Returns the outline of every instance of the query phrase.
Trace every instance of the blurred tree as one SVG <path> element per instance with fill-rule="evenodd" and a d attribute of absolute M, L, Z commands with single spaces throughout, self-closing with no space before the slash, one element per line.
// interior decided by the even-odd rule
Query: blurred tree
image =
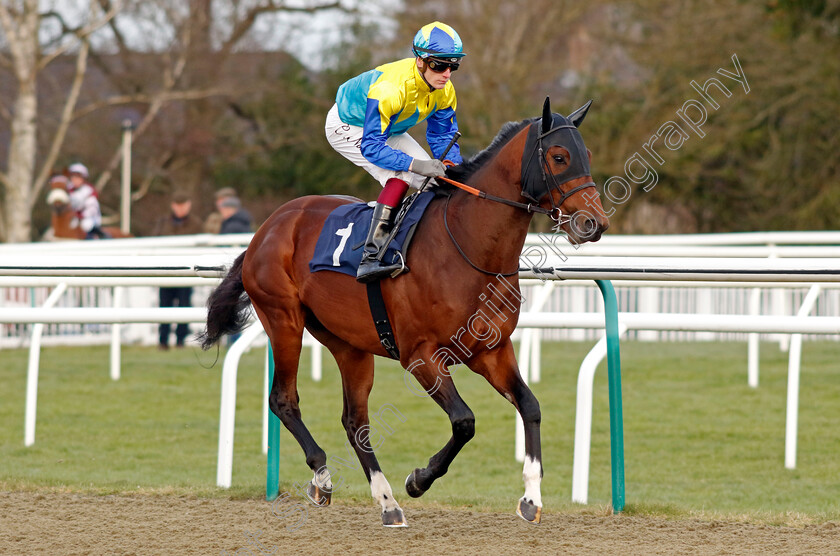
<path fill-rule="evenodd" d="M 745 2 L 688 0 L 680 3 L 644 1 L 627 11 L 627 19 L 642 26 L 617 28 L 612 36 L 643 69 L 643 79 L 636 87 L 623 87 L 600 78 L 590 89 L 601 98 L 601 110 L 594 120 L 603 131 L 602 142 L 595 145 L 608 156 L 598 168 L 605 172 L 600 178 L 624 174 L 624 163 L 635 151 L 644 154 L 643 145 L 664 121 L 676 119 L 676 112 L 688 99 L 702 99 L 689 82 L 703 83 L 713 76 L 725 82 L 733 96 L 728 98 L 713 89 L 721 108 L 709 109 L 703 139 L 694 135 L 676 152 L 665 151 L 663 165 L 653 164 L 660 181 L 648 194 L 637 188 L 628 203 L 618 206 L 613 222 L 623 232 L 699 231 L 708 232 L 831 228 L 840 216 L 840 134 L 835 133 L 840 110 L 840 39 L 838 2 Z M 732 55 L 736 53 L 750 86 L 749 94 L 737 83 L 715 72 L 720 68 L 734 73 Z M 679 215 L 682 225 L 664 225 L 669 215 Z"/>
<path fill-rule="evenodd" d="M 10 122 L 8 133 L 0 129 L 0 144 L 8 145 L 6 170 L 0 173 L 3 210 L 0 220 L 0 241 L 29 241 L 32 236 L 30 215 L 47 178 L 56 163 L 86 156 L 102 162 L 97 167 L 105 169 L 94 183 L 101 192 L 120 163 L 119 124 L 126 115 L 135 119 L 137 139 L 161 119 L 167 119 L 162 126 L 171 132 L 180 123 L 179 133 L 147 150 L 149 157 L 136 159 L 145 178 L 135 196 L 142 197 L 154 179 L 166 174 L 175 182 L 189 186 L 199 181 L 210 153 L 212 121 L 220 112 L 205 100 L 221 96 L 234 97 L 257 87 L 249 80 L 218 82 L 223 67 L 235 68 L 238 49 L 255 45 L 253 29 L 262 18 L 279 12 L 311 14 L 322 10 L 346 10 L 338 1 L 229 0 L 225 1 L 195 0 L 87 0 L 75 4 L 44 2 L 36 0 L 1 0 L 0 5 L 0 71 L 17 85 L 2 92 L 12 107 L 0 103 L 0 118 Z M 62 100 L 59 111 L 39 110 L 39 88 L 44 80 L 56 79 L 51 91 Z M 97 121 L 96 115 L 103 110 L 109 113 L 108 126 L 86 125 Z M 86 83 L 86 94 L 81 94 L 83 83 L 89 81 L 88 62 L 96 71 L 94 83 Z M 65 73 L 69 53 L 76 59 L 69 77 Z M 66 136 L 70 143 L 70 152 L 62 151 Z M 44 70 L 52 64 L 53 74 L 47 78 Z M 194 109 L 183 103 L 202 103 Z M 80 97 L 88 101 L 77 107 Z M 54 108 L 54 101 L 45 105 Z"/>
<path fill-rule="evenodd" d="M 614 229 L 625 232 L 815 229 L 830 228 L 840 215 L 840 135 L 835 132 L 840 105 L 840 0 L 685 1 L 645 0 L 574 2 L 570 0 L 428 0 L 379 13 L 377 28 L 358 24 L 346 31 L 338 25 L 329 32 L 346 37 L 328 57 L 331 63 L 317 71 L 289 54 L 268 50 L 292 25 L 274 17 L 278 11 L 348 10 L 327 0 L 290 3 L 273 0 L 138 0 L 78 2 L 86 7 L 71 24 L 52 12 L 37 13 L 23 6 L 48 6 L 47 2 L 0 0 L 0 119 L 11 124 L 0 128 L 0 156 L 10 160 L 0 177 L 3 197 L 0 238 L 11 229 L 22 229 L 50 168 L 80 159 L 104 171 L 97 181 L 105 208 L 117 198 L 115 188 L 106 187 L 119 164 L 119 122 L 128 117 L 138 126 L 135 147 L 135 233 L 163 206 L 171 187 L 193 188 L 199 213 L 211 206 L 213 188 L 235 186 L 259 220 L 285 199 L 309 193 L 344 193 L 370 198 L 379 190 L 371 178 L 332 152 L 322 134 L 324 118 L 342 81 L 381 63 L 411 55 L 410 42 L 418 27 L 437 19 L 453 25 L 463 37 L 468 57 L 453 79 L 458 92 L 462 150 L 467 157 L 486 147 L 505 122 L 538 115 L 543 98 L 550 95 L 555 111 L 567 113 L 592 97 L 595 101 L 582 131 L 592 154 L 596 181 L 624 174 L 625 164 L 677 110 L 700 95 L 689 84 L 717 77 L 731 86 L 732 95 L 709 112 L 702 139 L 693 134 L 678 150 L 662 152 L 662 164 L 651 161 L 660 181 L 649 193 L 637 187 L 627 203 L 615 206 Z M 736 54 L 750 84 L 749 94 L 716 70 L 734 71 L 731 55 Z M 353 6 L 375 8 L 386 4 L 378 0 L 361 0 Z M 393 15 L 397 27 L 389 41 L 386 24 Z M 34 150 L 34 159 L 20 156 Z"/>
<path fill-rule="evenodd" d="M 228 1 L 193 0 L 187 4 L 165 0 L 156 0 L 151 9 L 149 0 L 134 0 L 125 9 L 135 26 L 156 30 L 145 43 L 117 38 L 117 55 L 97 57 L 112 86 L 124 91 L 126 100 L 138 107 L 133 90 L 149 97 L 149 89 L 155 92 L 139 108 L 139 129 L 150 136 L 136 146 L 138 173 L 144 177 L 133 195 L 135 212 L 140 216 L 136 232 L 147 233 L 143 223 L 167 206 L 164 199 L 173 188 L 185 189 L 193 194 L 195 211 L 205 214 L 213 209 L 213 190 L 232 184 L 241 192 L 248 179 L 231 184 L 217 182 L 214 170 L 220 160 L 231 157 L 250 164 L 255 161 L 245 153 L 228 151 L 231 147 L 245 144 L 227 142 L 226 137 L 245 130 L 235 123 L 238 105 L 260 98 L 284 99 L 295 94 L 295 84 L 306 71 L 293 56 L 275 49 L 289 32 L 290 22 L 277 18 L 281 15 L 296 14 L 306 16 L 325 11 L 353 12 L 335 1 L 321 0 L 290 2 L 272 0 Z M 103 187 L 119 163 L 119 154 L 114 153 L 97 185 Z M 258 218 L 268 204 L 256 199 L 251 207 Z M 157 76 L 167 72 L 178 75 L 170 83 L 161 83 Z M 115 37 L 120 37 L 117 22 L 110 27 Z M 243 165 L 243 174 L 252 170 Z"/>
<path fill-rule="evenodd" d="M 464 136 L 460 141 L 464 153 L 475 153 L 488 145 L 505 122 L 538 115 L 545 95 L 552 96 L 554 110 L 571 112 L 574 97 L 563 84 L 563 78 L 575 80 L 582 76 L 583 61 L 573 59 L 571 49 L 582 47 L 588 38 L 585 29 L 577 25 L 582 17 L 601 2 L 580 3 L 569 0 L 439 0 L 407 5 L 398 18 L 399 25 L 393 48 L 402 57 L 411 57 L 411 42 L 418 29 L 431 21 L 440 20 L 452 26 L 461 36 L 467 55 L 461 68 L 452 78 L 458 97 L 458 121 Z"/>
<path fill-rule="evenodd" d="M 90 44 L 90 35 L 114 17 L 116 10 L 103 11 L 92 4 L 80 25 L 69 27 L 60 14 L 54 11 L 41 12 L 38 0 L 7 0 L 0 3 L 0 68 L 8 71 L 16 82 L 11 109 L 3 107 L 0 117 L 10 123 L 7 170 L 0 173 L 0 192 L 3 202 L 3 210 L 0 214 L 0 241 L 24 242 L 30 240 L 31 212 L 38 193 L 45 183 L 67 130 L 70 115 L 74 109 L 86 68 Z M 70 50 L 76 50 L 75 74 L 67 91 L 60 124 L 57 129 L 40 170 L 36 169 L 38 117 L 38 79 L 41 72 L 54 60 Z"/>
<path fill-rule="evenodd" d="M 643 146 L 665 121 L 677 119 L 676 113 L 687 100 L 701 98 L 690 84 L 716 77 L 731 85 L 732 97 L 723 100 L 718 110 L 709 109 L 704 138 L 694 135 L 677 151 L 664 150 L 662 165 L 651 161 L 660 182 L 647 194 L 638 186 L 627 203 L 615 206 L 614 230 L 624 232 L 673 232 L 827 228 L 840 218 L 840 135 L 835 132 L 840 112 L 840 1 L 830 0 L 744 2 L 728 0 L 589 2 L 495 1 L 457 0 L 408 5 L 400 21 L 399 41 L 405 45 L 416 28 L 436 18 L 453 25 L 462 36 L 468 56 L 454 80 L 459 98 L 458 120 L 466 136 L 460 141 L 466 154 L 484 147 L 504 121 L 536 115 L 542 97 L 551 95 L 555 111 L 568 111 L 589 98 L 596 99 L 582 131 L 593 156 L 593 172 L 601 185 L 609 176 L 624 176 L 626 161 Z M 748 94 L 737 83 L 716 73 L 719 68 L 734 72 L 732 55 L 736 53 L 751 87 Z"/>
<path fill-rule="evenodd" d="M 329 146 L 323 132 L 326 115 L 333 103 L 339 86 L 348 79 L 374 66 L 373 58 L 384 54 L 376 49 L 377 38 L 382 31 L 377 25 L 355 22 L 349 27 L 347 40 L 341 41 L 326 53 L 328 65 L 321 71 L 314 73 L 299 65 L 288 69 L 271 89 L 230 101 L 230 111 L 218 124 L 216 131 L 220 147 L 214 161 L 212 178 L 217 187 L 232 186 L 249 198 L 268 202 L 256 202 L 252 210 L 257 221 L 267 217 L 281 202 L 306 194 L 337 194 L 354 195 L 367 199 L 376 197 L 381 187 L 364 171 L 349 163 Z"/>

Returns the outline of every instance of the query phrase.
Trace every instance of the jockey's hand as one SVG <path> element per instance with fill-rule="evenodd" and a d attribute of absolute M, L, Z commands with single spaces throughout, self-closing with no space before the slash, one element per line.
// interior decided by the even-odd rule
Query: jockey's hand
<path fill-rule="evenodd" d="M 413 159 L 410 165 L 409 171 L 418 174 L 429 177 L 445 176 L 445 165 L 439 160 L 427 160 Z"/>

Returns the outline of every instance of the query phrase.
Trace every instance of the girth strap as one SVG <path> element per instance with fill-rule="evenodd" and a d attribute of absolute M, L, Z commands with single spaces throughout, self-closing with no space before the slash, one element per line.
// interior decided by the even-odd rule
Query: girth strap
<path fill-rule="evenodd" d="M 380 342 L 390 357 L 396 360 L 400 361 L 400 354 L 396 344 L 395 339 L 386 308 L 379 279 L 367 284 L 367 291 L 370 310 Z"/>

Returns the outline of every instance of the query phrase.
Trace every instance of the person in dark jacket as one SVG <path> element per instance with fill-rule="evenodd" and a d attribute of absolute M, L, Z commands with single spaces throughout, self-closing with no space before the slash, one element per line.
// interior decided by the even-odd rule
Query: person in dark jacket
<path fill-rule="evenodd" d="M 215 192 L 215 209 L 207 218 L 204 225 L 204 232 L 209 233 L 216 234 L 220 233 L 221 223 L 223 219 L 219 211 L 219 205 L 222 200 L 229 197 L 239 197 L 235 189 L 231 187 L 224 187 Z"/>
<path fill-rule="evenodd" d="M 252 219 L 250 214 L 245 209 L 241 207 L 241 203 L 238 197 L 226 197 L 217 203 L 218 209 L 223 218 L 219 234 L 248 233 L 252 232 Z"/>
<path fill-rule="evenodd" d="M 191 213 L 191 200 L 188 194 L 181 191 L 176 191 L 171 199 L 170 214 L 157 221 L 154 235 L 164 236 L 199 234 L 202 230 L 202 222 Z M 191 307 L 192 287 L 161 287 L 159 294 L 160 307 Z M 159 327 L 159 349 L 164 350 L 169 349 L 169 339 L 171 328 L 170 323 L 161 323 Z M 187 323 L 178 323 L 175 333 L 177 347 L 184 347 L 186 338 L 190 331 Z"/>

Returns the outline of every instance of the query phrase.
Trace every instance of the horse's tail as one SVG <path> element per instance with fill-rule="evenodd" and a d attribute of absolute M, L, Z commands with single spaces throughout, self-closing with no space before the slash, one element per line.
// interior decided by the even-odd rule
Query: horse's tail
<path fill-rule="evenodd" d="M 197 338 L 201 345 L 202 349 L 206 350 L 217 343 L 224 334 L 235 334 L 243 329 L 248 320 L 250 300 L 245 292 L 242 277 L 242 269 L 245 252 L 243 252 L 235 261 L 220 285 L 212 292 L 207 302 L 208 312 L 206 328 Z"/>

